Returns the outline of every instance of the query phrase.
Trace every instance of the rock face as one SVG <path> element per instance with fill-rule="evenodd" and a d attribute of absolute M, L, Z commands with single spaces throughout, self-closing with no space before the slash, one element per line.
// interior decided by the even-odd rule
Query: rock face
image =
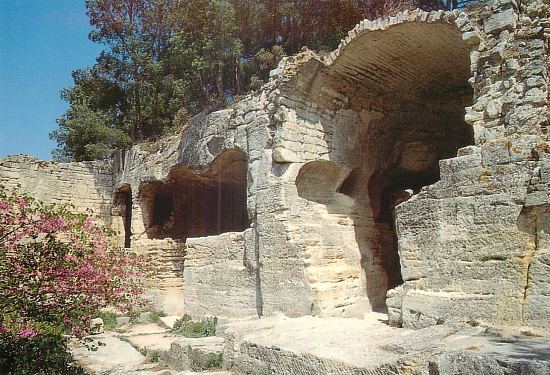
<path fill-rule="evenodd" d="M 224 339 L 217 337 L 206 337 L 204 338 L 181 338 L 172 343 L 169 351 L 164 354 L 162 360 L 171 366 L 170 367 L 178 371 L 192 370 L 199 371 L 206 368 L 213 367 L 219 367 L 221 363 L 222 354 L 224 346 Z"/>
<path fill-rule="evenodd" d="M 47 203 L 66 204 L 72 204 L 76 210 L 81 211 L 91 210 L 107 225 L 111 225 L 111 211 L 113 191 L 113 177 L 112 162 L 102 161 L 64 164 L 47 161 L 42 161 L 35 158 L 23 155 L 9 156 L 0 160 L 0 184 L 8 188 L 16 188 L 19 184 L 19 189 Z"/>
<path fill-rule="evenodd" d="M 436 375 L 479 374 L 521 374 L 546 375 L 550 369 L 548 358 L 548 348 L 550 344 L 548 337 L 534 337 L 533 332 L 507 329 L 503 331 L 495 328 L 440 325 L 414 330 L 393 328 L 382 322 L 375 312 L 361 320 L 353 319 L 305 317 L 291 319 L 285 318 L 267 318 L 254 321 L 231 323 L 226 329 L 226 344 L 223 358 L 225 367 L 235 369 L 243 373 L 264 373 L 310 375 L 316 374 L 347 375 L 373 375 L 424 374 Z"/>
<path fill-rule="evenodd" d="M 74 202 L 78 209 L 90 208 L 120 233 L 120 244 L 151 255 L 159 276 L 150 283 L 158 306 L 170 314 L 217 315 L 222 321 L 275 315 L 361 318 L 372 310 L 388 308 L 391 323 L 416 329 L 445 322 L 477 320 L 495 324 L 548 326 L 550 313 L 550 163 L 548 95 L 548 66 L 549 8 L 547 2 L 506 0 L 486 3 L 462 12 L 406 11 L 388 19 L 362 22 L 351 31 L 337 50 L 322 58 L 309 51 L 284 59 L 263 88 L 226 110 L 194 117 L 181 134 L 155 143 L 137 145 L 106 162 L 59 164 L 14 157 L 0 161 L 0 183 L 21 183 L 24 189 L 46 200 Z M 435 368 L 454 367 L 453 361 L 442 358 Z"/>
<path fill-rule="evenodd" d="M 457 25 L 461 31 L 478 35 L 470 55 L 472 61 L 470 82 L 474 90 L 474 101 L 466 110 L 466 120 L 474 129 L 475 145 L 461 149 L 457 157 L 440 161 L 440 180 L 396 208 L 396 230 L 398 234 L 402 275 L 405 283 L 392 292 L 388 302 L 393 320 L 406 326 L 419 327 L 434 324 L 437 320 L 460 319 L 477 319 L 497 323 L 546 326 L 549 302 L 547 226 L 548 204 L 548 184 L 542 174 L 548 159 L 546 126 L 548 122 L 548 40 L 542 37 L 543 25 L 549 20 L 516 11 L 513 2 L 498 2 L 493 7 L 481 8 L 477 13 L 458 16 Z"/>

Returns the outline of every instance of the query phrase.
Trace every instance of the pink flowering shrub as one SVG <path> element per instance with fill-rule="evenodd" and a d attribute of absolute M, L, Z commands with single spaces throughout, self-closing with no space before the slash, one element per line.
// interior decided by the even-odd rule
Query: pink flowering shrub
<path fill-rule="evenodd" d="M 89 322 L 103 307 L 110 306 L 123 310 L 144 302 L 141 298 L 142 288 L 139 280 L 144 267 L 143 259 L 126 253 L 123 249 L 111 246 L 108 233 L 87 215 L 71 213 L 67 207 L 46 205 L 20 193 L 7 191 L 0 185 L 0 357 L 7 355 L 2 352 L 2 344 L 20 342 L 20 346 L 45 334 L 61 337 L 61 333 L 70 333 L 81 338 L 89 332 Z"/>

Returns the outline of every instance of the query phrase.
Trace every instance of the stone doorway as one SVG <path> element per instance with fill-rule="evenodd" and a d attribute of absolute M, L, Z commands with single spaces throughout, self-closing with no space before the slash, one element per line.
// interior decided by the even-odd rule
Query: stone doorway
<path fill-rule="evenodd" d="M 129 186 L 126 185 L 121 188 L 115 192 L 114 202 L 114 206 L 118 214 L 122 220 L 122 227 L 124 236 L 124 248 L 131 248 L 131 241 L 132 233 L 131 229 L 132 213 L 132 192 Z"/>

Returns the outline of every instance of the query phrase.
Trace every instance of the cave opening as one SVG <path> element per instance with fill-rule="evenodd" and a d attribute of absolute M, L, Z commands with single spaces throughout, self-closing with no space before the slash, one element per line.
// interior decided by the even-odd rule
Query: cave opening
<path fill-rule="evenodd" d="M 439 160 L 455 157 L 459 148 L 473 144 L 473 130 L 463 120 L 463 103 L 467 101 L 467 92 L 456 91 L 456 97 L 450 96 L 448 102 L 455 101 L 455 106 L 444 112 L 427 112 L 424 107 L 408 107 L 408 113 L 401 113 L 389 110 L 368 124 L 368 130 L 355 135 L 357 140 L 355 147 L 335 148 L 333 160 L 317 160 L 306 163 L 301 167 L 295 180 L 298 196 L 308 201 L 320 203 L 325 207 L 323 211 L 310 204 L 305 220 L 320 220 L 317 224 L 320 238 L 324 238 L 320 249 L 331 247 L 338 256 L 336 261 L 331 254 L 307 254 L 309 261 L 318 270 L 326 265 L 326 272 L 330 272 L 329 264 L 345 269 L 359 263 L 364 280 L 361 284 L 371 309 L 385 310 L 387 292 L 403 283 L 395 223 L 397 206 L 440 179 Z M 340 297 L 358 286 L 348 281 L 348 286 L 318 286 L 318 295 L 325 294 L 334 300 L 333 306 L 343 306 L 348 302 Z M 351 219 L 353 229 L 349 229 L 347 220 L 340 220 L 343 215 Z M 333 233 L 339 239 L 327 238 L 328 233 Z M 338 288 L 346 289 L 339 294 L 335 292 Z M 360 255 L 360 261 L 356 260 L 354 253 Z M 311 280 L 320 279 L 314 275 Z M 342 241 L 336 246 L 335 241 Z M 331 290 L 326 294 L 324 289 Z"/>
<path fill-rule="evenodd" d="M 331 121 L 325 121 L 325 140 L 330 147 L 325 159 L 333 165 L 329 168 L 323 168 L 317 177 L 321 182 L 311 178 L 306 172 L 314 171 L 310 162 L 304 165 L 296 181 L 299 197 L 325 204 L 329 212 L 346 213 L 353 221 L 355 241 L 344 238 L 341 247 L 356 247 L 361 255 L 361 266 L 364 276 L 363 290 L 372 309 L 385 309 L 387 291 L 403 283 L 395 222 L 396 206 L 420 192 L 422 188 L 436 183 L 440 179 L 439 160 L 456 157 L 458 149 L 474 144 L 473 128 L 464 122 L 464 108 L 472 105 L 473 91 L 468 82 L 470 75 L 470 47 L 465 42 L 454 24 L 440 23 L 404 22 L 385 29 L 361 33 L 348 44 L 317 77 L 311 86 L 312 99 L 331 109 Z M 322 218 L 324 227 L 335 221 L 335 217 Z M 355 206 L 350 210 L 350 203 L 340 196 L 352 197 Z M 334 303 L 342 305 L 342 300 Z"/>
<path fill-rule="evenodd" d="M 132 192 L 129 186 L 124 186 L 118 190 L 115 194 L 115 200 L 114 205 L 118 210 L 119 214 L 122 219 L 124 234 L 124 248 L 131 248 L 131 239 L 132 233 L 131 229 L 132 213 Z"/>
<path fill-rule="evenodd" d="M 448 97 L 448 101 L 455 104 L 447 107 L 448 111 L 429 112 L 425 108 L 431 103 L 427 101 L 425 106 L 416 108 L 409 106 L 407 114 L 388 111 L 385 116 L 370 124 L 370 129 L 360 141 L 360 147 L 363 153 L 359 158 L 347 154 L 351 171 L 336 191 L 355 199 L 357 209 L 352 215 L 355 227 L 356 240 L 362 256 L 362 265 L 365 275 L 366 294 L 373 309 L 386 309 L 386 292 L 402 284 L 401 263 L 399 256 L 398 239 L 395 226 L 396 214 L 396 206 L 420 192 L 422 188 L 436 183 L 440 178 L 439 161 L 456 156 L 459 148 L 473 144 L 473 131 L 463 120 L 463 107 L 469 96 L 468 90 L 456 92 Z"/>
<path fill-rule="evenodd" d="M 144 184 L 140 190 L 140 201 L 145 212 L 144 221 L 147 237 L 152 238 L 170 238 L 184 240 L 191 237 L 202 237 L 222 234 L 228 232 L 239 232 L 245 230 L 249 225 L 247 206 L 247 164 L 246 155 L 240 151 L 234 150 L 227 150 L 215 159 L 207 170 L 197 174 L 184 166 L 177 166 L 172 169 L 165 181 L 156 181 Z"/>
<path fill-rule="evenodd" d="M 397 206 L 440 179 L 439 161 L 456 156 L 458 149 L 473 143 L 473 131 L 462 120 L 461 110 L 445 116 L 432 116 L 419 112 L 413 117 L 395 116 L 391 113 L 370 124 L 370 128 L 358 142 L 358 149 L 365 151 L 361 154 L 350 148 L 339 150 L 338 161 L 318 160 L 305 163 L 300 169 L 295 181 L 298 196 L 308 201 L 320 204 L 325 208 L 309 204 L 306 216 L 301 219 L 310 229 L 316 219 L 319 239 L 318 249 L 334 248 L 329 252 L 323 250 L 318 254 L 307 253 L 308 261 L 316 271 L 331 272 L 331 268 L 343 270 L 353 266 L 360 267 L 364 280 L 361 284 L 370 309 L 385 310 L 387 292 L 403 283 L 395 223 Z M 345 310 L 350 302 L 341 296 L 359 287 L 348 280 L 337 285 L 313 285 L 316 293 L 333 299 L 333 307 L 327 307 L 327 311 Z M 321 280 L 316 274 L 310 280 Z M 341 220 L 343 216 L 352 221 Z M 335 292 L 341 287 L 343 292 Z M 349 300 L 359 300 L 355 296 Z M 359 260 L 354 254 L 359 254 Z"/>
<path fill-rule="evenodd" d="M 448 111 L 429 112 L 425 109 L 430 103 L 426 101 L 426 106 L 415 108 L 409 105 L 407 113 L 387 112 L 384 118 L 370 124 L 370 130 L 361 141 L 362 156 L 349 165 L 354 167 L 337 191 L 353 198 L 359 208 L 353 215 L 356 228 L 356 239 L 363 257 L 362 264 L 366 280 L 366 292 L 372 309 L 386 309 L 385 303 L 387 291 L 403 284 L 395 223 L 396 217 L 396 206 L 420 192 L 422 188 L 436 183 L 440 178 L 439 161 L 456 156 L 459 148 L 473 144 L 473 130 L 463 120 L 463 107 L 469 96 L 468 90 L 449 95 L 448 101 L 456 105 L 447 107 Z"/>
<path fill-rule="evenodd" d="M 164 227 L 170 219 L 174 208 L 173 207 L 172 195 L 169 190 L 161 186 L 154 194 L 153 202 L 152 219 L 152 224 L 155 226 Z"/>

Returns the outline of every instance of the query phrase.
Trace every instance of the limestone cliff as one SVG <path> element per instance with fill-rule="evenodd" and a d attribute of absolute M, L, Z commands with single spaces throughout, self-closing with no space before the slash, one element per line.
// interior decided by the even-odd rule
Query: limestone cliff
<path fill-rule="evenodd" d="M 323 58 L 310 51 L 284 59 L 263 88 L 226 110 L 194 117 L 180 135 L 119 152 L 114 159 L 106 162 L 58 164 L 14 156 L 0 161 L 0 183 L 21 183 L 23 189 L 51 202 L 73 202 L 78 209 L 91 209 L 120 233 L 120 244 L 151 255 L 160 274 L 151 284 L 154 301 L 167 312 L 217 316 L 226 321 L 283 313 L 288 316 L 360 317 L 374 309 L 388 308 L 392 324 L 418 328 L 453 321 L 478 320 L 496 324 L 546 326 L 550 315 L 550 189 L 548 82 L 550 22 L 547 2 L 499 0 L 459 12 L 406 11 L 388 19 L 360 22 L 335 51 Z"/>

